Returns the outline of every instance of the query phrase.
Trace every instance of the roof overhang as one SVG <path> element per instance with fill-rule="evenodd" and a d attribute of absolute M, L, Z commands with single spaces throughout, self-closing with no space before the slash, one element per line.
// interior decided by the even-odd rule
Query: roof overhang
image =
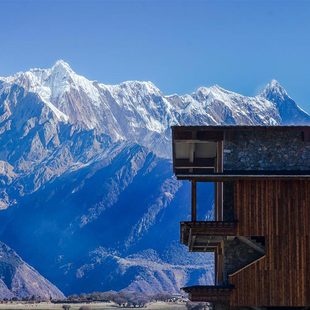
<path fill-rule="evenodd" d="M 218 182 L 236 180 L 259 180 L 263 179 L 276 180 L 301 180 L 310 179 L 310 171 L 256 171 L 227 171 L 227 170 L 223 173 L 198 174 L 178 174 L 176 179 L 183 180 L 190 180 L 203 181 Z"/>
<path fill-rule="evenodd" d="M 173 170 L 178 179 L 193 179 L 203 181 L 222 181 L 236 179 L 259 179 L 263 178 L 274 179 L 308 179 L 310 175 L 310 171 L 226 171 L 220 173 L 218 156 L 223 150 L 223 141 L 234 137 L 236 133 L 247 131 L 256 132 L 269 131 L 293 131 L 297 133 L 303 141 L 310 141 L 310 126 L 172 126 Z"/>

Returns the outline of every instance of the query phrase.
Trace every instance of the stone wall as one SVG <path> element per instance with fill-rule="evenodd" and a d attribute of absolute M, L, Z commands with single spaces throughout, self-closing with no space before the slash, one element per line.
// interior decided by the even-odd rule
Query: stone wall
<path fill-rule="evenodd" d="M 254 130 L 252 131 L 235 131 L 231 137 L 225 137 L 224 146 L 224 170 L 310 170 L 310 142 L 303 141 L 301 130 L 267 130 Z"/>
<path fill-rule="evenodd" d="M 224 240 L 224 266 L 226 274 L 229 274 L 234 272 L 245 266 L 249 263 L 259 258 L 262 255 L 254 249 L 238 239 L 239 238 L 235 238 L 231 240 Z"/>

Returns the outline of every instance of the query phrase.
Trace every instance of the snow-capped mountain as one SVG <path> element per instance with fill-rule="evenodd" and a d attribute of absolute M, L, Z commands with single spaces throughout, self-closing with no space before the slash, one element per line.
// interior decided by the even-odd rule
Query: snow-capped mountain
<path fill-rule="evenodd" d="M 261 94 L 255 97 L 247 97 L 224 89 L 218 86 L 207 87 L 201 87 L 189 95 L 178 95 L 166 96 L 151 82 L 128 81 L 117 85 L 107 85 L 89 80 L 75 73 L 68 64 L 60 60 L 51 69 L 32 69 L 27 72 L 22 72 L 10 77 L 0 78 L 2 82 L 1 93 L 8 93 L 13 85 L 17 85 L 23 88 L 26 93 L 30 92 L 36 94 L 39 98 L 54 115 L 58 121 L 71 124 L 78 124 L 85 129 L 95 129 L 99 133 L 107 134 L 114 140 L 125 140 L 135 142 L 147 147 L 161 156 L 170 157 L 169 146 L 169 129 L 170 125 L 201 124 L 242 124 L 275 125 L 289 122 L 288 111 L 295 113 L 294 122 L 309 124 L 309 116 L 301 110 L 276 81 L 271 82 Z"/>
<path fill-rule="evenodd" d="M 257 97 L 247 97 L 224 89 L 218 86 L 202 87 L 189 95 L 165 95 L 151 82 L 130 81 L 115 85 L 105 85 L 85 78 L 75 73 L 66 62 L 58 61 L 51 69 L 34 69 L 11 76 L 0 78 L 0 210 L 0 239 L 18 251 L 24 259 L 67 294 L 114 289 L 133 289 L 149 292 L 151 287 L 156 291 L 170 290 L 175 292 L 183 285 L 191 283 L 211 283 L 213 276 L 212 258 L 209 254 L 191 255 L 191 261 L 185 260 L 186 250 L 177 244 L 179 237 L 178 222 L 189 217 L 189 191 L 186 183 L 177 182 L 171 173 L 170 126 L 177 124 L 242 124 L 247 125 L 310 124 L 310 116 L 299 108 L 278 83 L 273 80 Z M 202 218 L 207 217 L 213 203 L 211 194 L 207 202 L 205 197 Z M 212 186 L 208 185 L 203 195 L 212 191 Z M 205 264 L 207 272 L 201 267 Z"/>
<path fill-rule="evenodd" d="M 261 93 L 260 96 L 267 99 L 275 105 L 281 118 L 281 124 L 291 125 L 298 124 L 305 124 L 309 125 L 309 114 L 302 110 L 287 93 L 285 89 L 275 80 L 272 80 L 264 89 Z"/>
<path fill-rule="evenodd" d="M 4 243 L 0 242 L 0 300 L 5 298 L 8 299 L 15 298 L 19 299 L 24 298 L 30 298 L 34 297 L 46 300 L 55 299 L 63 299 L 64 295 L 57 288 L 44 278 L 35 270 L 21 259 L 15 252 Z"/>

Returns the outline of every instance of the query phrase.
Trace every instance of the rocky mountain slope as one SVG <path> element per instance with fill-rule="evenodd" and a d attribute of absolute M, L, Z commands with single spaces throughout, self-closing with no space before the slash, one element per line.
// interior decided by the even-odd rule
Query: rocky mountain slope
<path fill-rule="evenodd" d="M 177 182 L 171 174 L 170 126 L 178 124 L 243 124 L 247 125 L 310 124 L 310 116 L 300 109 L 277 82 L 273 80 L 257 97 L 245 97 L 217 86 L 200 88 L 190 95 L 165 95 L 151 82 L 128 81 L 118 85 L 105 85 L 95 81 L 90 81 L 74 72 L 66 62 L 58 61 L 51 69 L 34 69 L 8 77 L 0 78 L 0 209 L 0 239 L 10 245 L 22 255 L 24 259 L 67 294 L 114 289 L 133 289 L 141 291 L 178 291 L 179 287 L 191 283 L 211 283 L 213 278 L 212 256 L 208 254 L 187 255 L 186 249 L 178 245 L 179 233 L 178 222 L 189 217 L 189 191 L 187 182 Z M 212 194 L 212 185 L 205 185 L 203 206 L 200 217 L 209 216 L 213 203 Z"/>
<path fill-rule="evenodd" d="M 9 298 L 7 299 L 16 298 L 20 299 L 23 298 L 32 298 L 32 296 L 45 300 L 54 299 L 61 299 L 65 297 L 57 288 L 44 278 L 35 270 L 22 260 L 15 252 L 2 242 L 0 242 L 0 299 Z"/>

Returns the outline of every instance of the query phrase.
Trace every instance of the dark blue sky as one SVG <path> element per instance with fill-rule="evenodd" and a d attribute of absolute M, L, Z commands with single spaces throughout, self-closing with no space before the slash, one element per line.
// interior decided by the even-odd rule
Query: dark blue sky
<path fill-rule="evenodd" d="M 71 64 L 74 70 L 90 79 L 98 80 L 104 83 L 118 83 L 127 79 L 151 80 L 165 93 L 187 93 L 202 85 L 218 84 L 225 88 L 247 95 L 254 95 L 270 80 L 275 78 L 285 87 L 290 95 L 305 109 L 310 113 L 310 1 L 257 1 L 253 0 L 243 1 L 175 1 L 171 0 L 159 1 L 146 0 L 142 1 L 90 1 L 54 1 L 0 0 L 0 75 L 4 76 L 33 67 L 49 67 L 58 59 L 63 59 Z"/>

